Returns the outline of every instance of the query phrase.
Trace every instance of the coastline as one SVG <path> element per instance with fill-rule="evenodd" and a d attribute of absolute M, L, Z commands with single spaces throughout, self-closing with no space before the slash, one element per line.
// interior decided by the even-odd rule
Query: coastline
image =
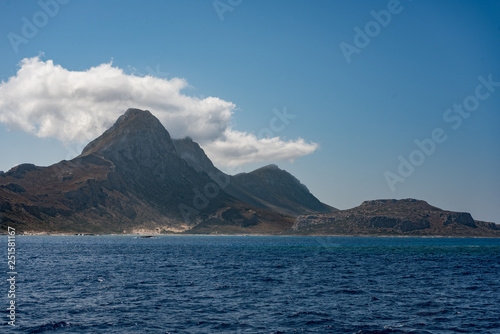
<path fill-rule="evenodd" d="M 43 232 L 24 232 L 16 236 L 77 236 L 85 237 L 86 236 L 122 236 L 141 237 L 150 236 L 154 237 L 169 236 L 207 236 L 214 237 L 218 236 L 229 237 L 233 236 L 234 237 L 349 237 L 356 238 L 354 237 L 371 238 L 479 238 L 500 239 L 500 236 L 481 236 L 473 235 L 475 236 L 459 235 L 456 236 L 452 235 L 379 235 L 357 234 L 307 234 L 302 235 L 280 234 L 213 234 L 166 233 L 162 234 L 146 233 L 119 233 L 121 234 L 113 233 L 75 233 L 57 232 L 53 233 Z M 0 233 L 0 237 L 9 235 L 6 233 Z"/>

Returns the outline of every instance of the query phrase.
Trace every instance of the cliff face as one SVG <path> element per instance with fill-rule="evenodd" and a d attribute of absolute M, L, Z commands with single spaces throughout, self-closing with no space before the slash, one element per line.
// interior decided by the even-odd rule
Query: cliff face
<path fill-rule="evenodd" d="M 325 214 L 305 215 L 297 217 L 293 227 L 294 232 L 300 234 L 316 234 L 320 235 L 327 234 L 352 235 L 411 235 L 415 236 L 432 235 L 455 236 L 500 236 L 498 225 L 474 220 L 469 213 L 453 212 L 442 210 L 432 206 L 424 201 L 412 199 L 393 200 L 376 200 L 363 202 L 360 206 L 347 210 L 338 211 Z"/>

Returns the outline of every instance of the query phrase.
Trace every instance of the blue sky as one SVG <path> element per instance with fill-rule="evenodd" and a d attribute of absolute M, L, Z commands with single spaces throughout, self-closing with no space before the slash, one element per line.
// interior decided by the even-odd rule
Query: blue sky
<path fill-rule="evenodd" d="M 49 16 L 38 1 L 0 1 L 0 121 L 0 171 L 25 162 L 46 165 L 74 157 L 95 132 L 81 130 L 87 135 L 67 140 L 52 130 L 42 134 L 27 130 L 31 121 L 48 110 L 38 106 L 40 99 L 32 100 L 25 81 L 8 86 L 9 78 L 17 76 L 23 59 L 40 56 L 33 69 L 61 67 L 64 71 L 83 72 L 103 64 L 122 70 L 124 76 L 152 76 L 167 80 L 183 78 L 186 84 L 174 98 L 198 102 L 209 97 L 218 97 L 210 117 L 225 118 L 216 124 L 233 129 L 230 137 L 196 127 L 188 129 L 166 114 L 162 121 L 171 133 L 199 135 L 203 147 L 214 155 L 218 166 L 227 170 L 228 156 L 220 147 L 252 140 L 258 146 L 254 161 L 240 157 L 241 171 L 248 171 L 268 163 L 275 163 L 296 176 L 322 201 L 342 209 L 358 206 L 364 200 L 383 198 L 419 198 L 444 209 L 471 212 L 474 218 L 500 223 L 500 88 L 490 83 L 490 92 L 482 81 L 500 82 L 500 3 L 496 1 L 341 1 L 253 1 L 223 0 L 216 2 L 219 12 L 212 1 L 71 1 L 58 5 L 57 14 L 52 1 Z M 295 116 L 274 127 L 270 137 L 279 137 L 279 142 L 266 144 L 259 135 L 269 130 L 277 112 L 282 112 Z M 444 142 L 434 142 L 434 148 L 426 154 L 414 142 L 432 138 L 433 129 L 441 129 Z M 23 26 L 36 20 L 40 27 L 21 43 L 11 43 L 13 34 L 23 38 Z M 471 110 L 467 118 L 447 109 L 465 102 Z M 399 173 L 400 158 L 416 163 L 411 172 Z M 70 101 L 57 112 L 65 117 L 73 112 Z M 348 44 L 357 51 L 346 57 L 340 46 Z M 106 117 L 94 112 L 105 126 L 114 114 L 110 111 Z M 185 122 L 196 122 L 196 105 Z M 65 86 L 54 75 L 53 87 Z M 383 24 L 376 23 L 372 11 L 378 15 Z M 72 133 L 80 133 L 78 128 L 71 127 Z M 360 29 L 365 36 L 355 38 Z M 221 116 L 230 111 L 231 119 Z"/>

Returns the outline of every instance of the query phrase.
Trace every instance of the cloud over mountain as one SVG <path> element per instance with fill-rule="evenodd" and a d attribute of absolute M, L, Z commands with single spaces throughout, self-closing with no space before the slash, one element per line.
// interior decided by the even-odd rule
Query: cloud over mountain
<path fill-rule="evenodd" d="M 12 127 L 18 128 L 41 137 L 54 137 L 64 142 L 86 142 L 96 137 L 109 127 L 122 112 L 130 107 L 150 110 L 163 124 L 175 139 L 189 136 L 201 144 L 211 158 L 219 165 L 240 165 L 253 162 L 275 160 L 291 160 L 314 152 L 319 146 L 315 143 L 309 143 L 302 139 L 284 141 L 278 137 L 266 138 L 259 138 L 253 134 L 235 130 L 231 126 L 231 118 L 236 108 L 235 104 L 216 97 L 201 98 L 184 95 L 181 91 L 189 86 L 187 81 L 181 78 L 168 79 L 127 74 L 121 69 L 105 63 L 84 71 L 71 71 L 53 63 L 52 59 L 44 61 L 37 57 L 22 59 L 18 72 L 6 82 L 0 83 L 0 122 Z"/>

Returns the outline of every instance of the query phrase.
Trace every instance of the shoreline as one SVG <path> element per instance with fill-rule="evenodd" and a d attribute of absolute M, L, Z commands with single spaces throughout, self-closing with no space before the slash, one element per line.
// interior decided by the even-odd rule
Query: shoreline
<path fill-rule="evenodd" d="M 354 237 L 367 238 L 480 238 L 499 239 L 500 236 L 469 236 L 465 235 L 461 236 L 445 235 L 350 235 L 344 234 L 328 235 L 320 235 L 316 234 L 308 235 L 298 235 L 276 234 L 197 234 L 177 233 L 155 234 L 147 234 L 109 233 L 63 233 L 55 232 L 57 233 L 37 232 L 27 232 L 29 233 L 16 234 L 16 236 L 72 236 L 79 237 L 102 236 L 119 236 L 142 237 L 183 236 L 200 236 L 215 237 L 219 236 L 226 237 L 299 237 L 349 237 L 356 238 Z M 8 236 L 8 234 L 0 233 L 0 237 L 4 236 Z"/>

